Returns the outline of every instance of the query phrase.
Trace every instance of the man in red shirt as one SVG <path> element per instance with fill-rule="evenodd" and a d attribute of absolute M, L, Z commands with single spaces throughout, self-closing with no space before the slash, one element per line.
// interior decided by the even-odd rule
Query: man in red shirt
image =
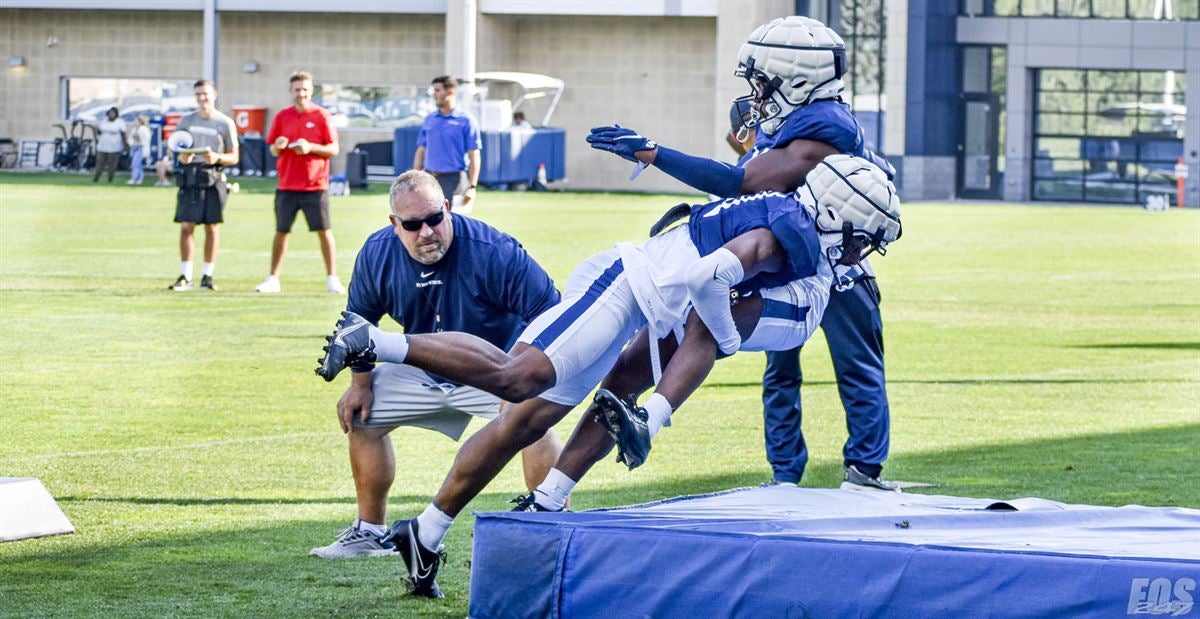
<path fill-rule="evenodd" d="M 276 230 L 272 251 L 270 275 L 254 289 L 265 294 L 281 292 L 279 277 L 283 259 L 287 251 L 289 236 L 298 211 L 303 211 L 310 230 L 317 233 L 326 270 L 328 292 L 338 294 L 346 293 L 335 271 L 335 244 L 330 224 L 328 196 L 330 161 L 339 151 L 336 129 L 332 126 L 328 111 L 312 102 L 313 85 L 311 74 L 299 71 L 290 77 L 290 90 L 295 105 L 279 111 L 274 118 L 267 138 L 272 155 L 277 157 L 278 185 L 275 202 Z"/>

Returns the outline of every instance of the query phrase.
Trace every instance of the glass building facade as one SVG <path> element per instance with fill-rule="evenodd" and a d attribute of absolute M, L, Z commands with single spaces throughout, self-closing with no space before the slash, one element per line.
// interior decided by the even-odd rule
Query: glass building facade
<path fill-rule="evenodd" d="M 1090 19 L 1134 19 L 1145 20 L 1168 19 L 1193 20 L 1200 19 L 1200 0 L 962 0 L 962 14 L 968 16 L 1029 17 L 1081 18 Z"/>
<path fill-rule="evenodd" d="M 1182 87 L 1186 76 L 1181 72 L 1040 69 L 1036 81 L 1033 163 L 1033 199 L 1144 203 L 1148 195 L 1174 194 L 1176 182 L 1175 163 L 1182 161 L 1187 108 Z"/>
<path fill-rule="evenodd" d="M 832 27 L 843 39 L 846 45 L 849 64 L 848 74 L 844 77 L 845 89 L 843 99 L 850 104 L 864 131 L 868 148 L 882 153 L 884 149 L 885 111 L 887 107 L 885 87 L 887 18 L 886 0 L 818 0 L 805 7 L 806 14 Z"/>

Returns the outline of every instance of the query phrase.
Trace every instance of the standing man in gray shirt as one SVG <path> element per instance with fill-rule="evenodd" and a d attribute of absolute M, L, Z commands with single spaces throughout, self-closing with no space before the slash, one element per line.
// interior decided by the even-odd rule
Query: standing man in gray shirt
<path fill-rule="evenodd" d="M 223 210 L 227 200 L 227 187 L 222 168 L 236 165 L 240 157 L 235 124 L 232 119 L 215 108 L 217 92 L 214 82 L 203 79 L 194 83 L 194 91 L 199 110 L 183 117 L 176 126 L 176 131 L 186 131 L 192 135 L 192 146 L 180 152 L 176 181 L 179 186 L 175 221 L 181 225 L 179 241 L 181 260 L 181 274 L 168 289 L 176 291 L 187 291 L 193 288 L 193 256 L 195 251 L 194 230 L 197 223 L 205 226 L 204 262 L 200 287 L 207 290 L 217 291 L 212 278 L 219 244 L 219 224 L 223 222 Z"/>

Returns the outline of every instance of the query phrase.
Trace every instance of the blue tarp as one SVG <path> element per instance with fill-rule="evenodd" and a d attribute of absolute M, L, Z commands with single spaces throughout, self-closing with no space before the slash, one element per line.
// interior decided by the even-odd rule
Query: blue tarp
<path fill-rule="evenodd" d="M 1173 615 L 1188 616 L 1200 577 L 1200 511 L 1180 508 L 1094 507 L 1031 499 L 1008 501 L 891 493 L 771 487 L 676 499 L 641 506 L 574 513 L 482 513 L 477 515 L 471 578 L 470 617 L 488 617 L 909 617 L 954 616 L 1028 617 Z"/>
<path fill-rule="evenodd" d="M 557 181 L 566 177 L 565 158 L 565 130 L 556 128 L 541 128 L 527 131 L 489 131 L 481 132 L 482 145 L 480 183 L 486 185 L 506 183 L 531 183 L 536 179 L 539 165 L 545 165 L 547 181 Z M 407 170 L 412 163 L 420 126 L 397 128 L 394 133 L 393 148 L 393 164 L 397 175 Z"/>

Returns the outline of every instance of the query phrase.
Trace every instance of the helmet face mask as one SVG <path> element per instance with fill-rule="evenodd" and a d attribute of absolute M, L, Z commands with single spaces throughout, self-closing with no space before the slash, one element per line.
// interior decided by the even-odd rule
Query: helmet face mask
<path fill-rule="evenodd" d="M 777 82 L 761 71 L 755 70 L 751 67 L 741 67 L 735 72 L 735 76 L 745 78 L 750 88 L 750 94 L 735 99 L 733 103 L 746 111 L 742 113 L 743 125 L 748 128 L 753 128 L 764 122 L 780 115 L 783 110 L 773 97 L 778 90 Z"/>
<path fill-rule="evenodd" d="M 758 28 L 741 48 L 735 76 L 746 79 L 750 86 L 751 94 L 735 99 L 735 104 L 745 101 L 751 103 L 751 113 L 743 121 L 748 128 L 759 128 L 769 135 L 774 134 L 792 111 L 819 99 L 834 98 L 842 92 L 844 85 L 841 80 L 847 67 L 844 43 L 838 35 L 819 21 L 804 17 L 794 16 L 775 20 Z"/>

